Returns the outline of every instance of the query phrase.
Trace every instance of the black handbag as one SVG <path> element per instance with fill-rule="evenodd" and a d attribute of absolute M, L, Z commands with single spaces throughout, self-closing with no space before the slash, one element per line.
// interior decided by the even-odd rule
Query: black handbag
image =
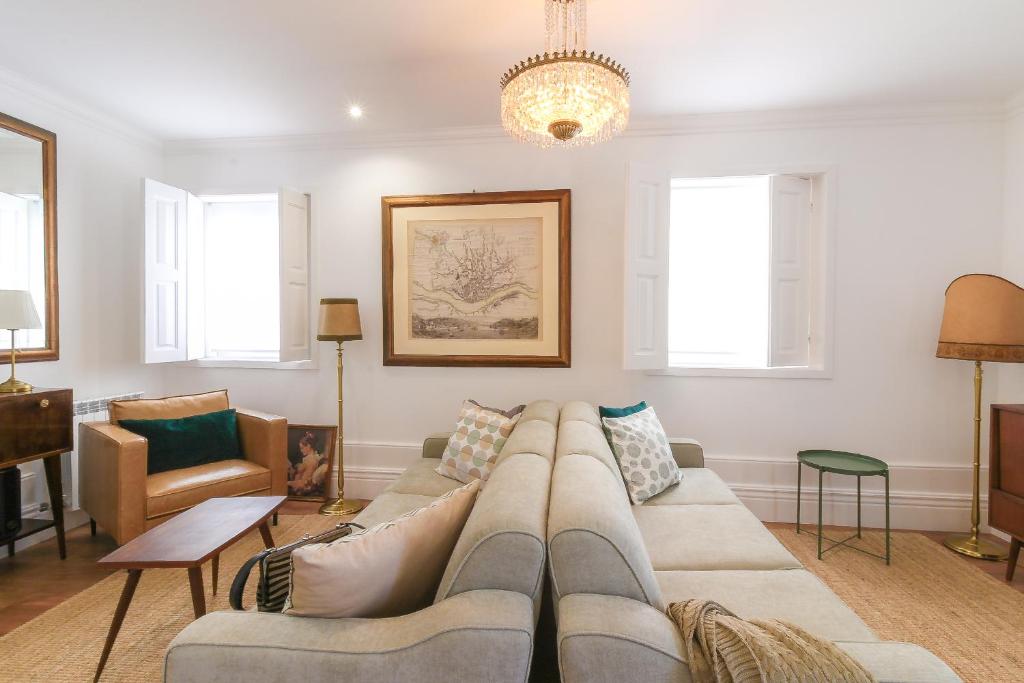
<path fill-rule="evenodd" d="M 236 610 L 244 610 L 242 602 L 245 587 L 253 566 L 259 566 L 259 578 L 257 584 L 256 605 L 259 612 L 282 612 L 289 589 L 291 561 L 291 553 L 296 549 L 308 544 L 329 543 L 352 533 L 353 528 L 365 530 L 364 526 L 351 522 L 345 522 L 339 524 L 334 528 L 316 535 L 305 534 L 301 539 L 284 546 L 266 549 L 248 559 L 242 566 L 233 580 L 229 595 L 230 606 Z"/>

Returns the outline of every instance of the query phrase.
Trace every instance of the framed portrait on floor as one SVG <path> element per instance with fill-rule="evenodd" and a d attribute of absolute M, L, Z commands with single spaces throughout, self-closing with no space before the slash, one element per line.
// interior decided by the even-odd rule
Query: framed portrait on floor
<path fill-rule="evenodd" d="M 571 362 L 570 275 L 570 189 L 552 190 L 382 197 L 384 364 L 415 366 L 482 366 L 569 367 Z"/>
<path fill-rule="evenodd" d="M 335 446 L 337 439 L 337 426 L 303 425 L 289 424 L 287 437 L 288 451 L 287 495 L 289 499 L 324 502 L 329 496 Z"/>

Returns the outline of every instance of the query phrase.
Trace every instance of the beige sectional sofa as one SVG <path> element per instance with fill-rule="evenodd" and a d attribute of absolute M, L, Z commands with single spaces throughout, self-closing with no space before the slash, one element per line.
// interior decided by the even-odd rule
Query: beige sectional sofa
<path fill-rule="evenodd" d="M 318 619 L 259 612 L 218 612 L 204 616 L 184 629 L 171 643 L 165 661 L 165 682 L 182 683 L 205 681 L 400 682 L 478 681 L 523 683 L 528 677 L 545 576 L 547 516 L 559 407 L 550 401 L 530 402 L 501 452 L 496 468 L 482 490 L 451 557 L 433 605 L 411 614 L 387 619 Z M 427 439 L 423 456 L 355 519 L 368 527 L 427 504 L 461 483 L 435 473 L 447 436 Z"/>
<path fill-rule="evenodd" d="M 960 680 L 949 667 L 927 650 L 912 644 L 880 641 L 867 625 L 789 552 L 709 469 L 704 469 L 701 448 L 693 442 L 672 444 L 676 459 L 685 472 L 681 483 L 639 506 L 631 505 L 595 408 L 586 403 L 574 402 L 562 406 L 552 485 L 548 527 L 549 562 L 557 625 L 559 667 L 564 683 L 637 681 L 684 683 L 691 680 L 682 638 L 663 610 L 668 603 L 691 598 L 713 599 L 743 618 L 780 618 L 797 624 L 811 632 L 833 640 L 870 670 L 880 682 L 943 682 Z"/>

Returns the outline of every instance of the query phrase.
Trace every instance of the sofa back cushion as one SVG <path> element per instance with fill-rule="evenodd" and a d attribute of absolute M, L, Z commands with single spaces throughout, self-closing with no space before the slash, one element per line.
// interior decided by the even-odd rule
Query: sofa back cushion
<path fill-rule="evenodd" d="M 452 553 L 436 595 L 435 602 L 471 590 L 494 589 L 520 592 L 539 602 L 546 559 L 545 537 L 558 414 L 557 405 L 549 401 L 537 401 L 528 405 L 504 447 L 496 467 L 487 481 Z"/>
<path fill-rule="evenodd" d="M 124 419 L 148 420 L 155 419 L 175 419 L 210 413 L 228 409 L 229 405 L 227 389 L 212 392 L 155 399 L 144 399 L 117 401 L 111 401 L 109 405 L 110 423 L 117 424 Z"/>
<path fill-rule="evenodd" d="M 587 404 L 575 402 L 563 406 L 555 465 L 552 477 L 551 500 L 548 523 L 548 544 L 553 587 L 556 599 L 566 595 L 581 593 L 622 596 L 647 603 L 662 610 L 662 597 L 621 477 L 601 428 L 597 411 Z"/>

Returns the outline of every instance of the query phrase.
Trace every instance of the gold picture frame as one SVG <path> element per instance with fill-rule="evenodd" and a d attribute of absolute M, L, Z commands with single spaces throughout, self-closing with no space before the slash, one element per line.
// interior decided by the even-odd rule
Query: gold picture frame
<path fill-rule="evenodd" d="M 292 500 L 325 502 L 329 498 L 337 439 L 337 427 L 333 425 L 316 425 L 288 424 L 287 435 L 287 451 L 285 456 L 288 462 L 287 497 Z"/>
<path fill-rule="evenodd" d="M 571 367 L 570 254 L 570 189 L 549 190 L 382 197 L 382 242 L 384 366 Z"/>

